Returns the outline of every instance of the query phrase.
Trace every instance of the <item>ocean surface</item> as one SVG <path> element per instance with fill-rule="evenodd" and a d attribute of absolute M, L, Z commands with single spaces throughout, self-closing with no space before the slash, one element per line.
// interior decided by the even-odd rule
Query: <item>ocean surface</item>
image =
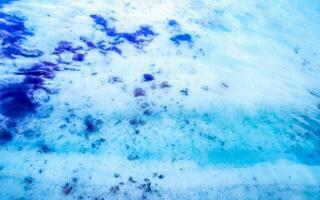
<path fill-rule="evenodd" d="M 40 0 L 0 0 L 0 200 L 32 200 L 87 199 L 91 200 L 128 199 L 191 199 L 207 200 L 218 199 L 269 199 L 320 199 L 320 0 L 246 0 Z"/>

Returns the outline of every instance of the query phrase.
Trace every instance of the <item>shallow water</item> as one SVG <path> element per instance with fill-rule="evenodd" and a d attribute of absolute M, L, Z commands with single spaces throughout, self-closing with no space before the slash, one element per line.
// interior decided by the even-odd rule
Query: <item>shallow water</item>
<path fill-rule="evenodd" d="M 177 2 L 166 0 L 135 1 L 123 0 L 81 0 L 77 1 L 59 0 L 46 1 L 32 0 L 0 1 L 0 199 L 320 199 L 320 54 L 320 3 L 316 1 L 280 0 L 239 2 L 235 0 L 182 0 Z"/>

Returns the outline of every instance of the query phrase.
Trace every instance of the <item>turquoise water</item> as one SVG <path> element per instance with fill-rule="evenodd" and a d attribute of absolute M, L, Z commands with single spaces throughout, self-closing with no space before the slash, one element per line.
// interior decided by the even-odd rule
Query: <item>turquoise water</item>
<path fill-rule="evenodd" d="M 188 0 L 175 1 L 163 0 L 142 1 L 88 0 L 71 1 L 63 0 L 42 1 L 36 0 L 0 1 L 0 199 L 319 199 L 320 189 L 320 59 L 319 55 L 320 39 L 320 3 L 316 1 L 282 1 Z"/>

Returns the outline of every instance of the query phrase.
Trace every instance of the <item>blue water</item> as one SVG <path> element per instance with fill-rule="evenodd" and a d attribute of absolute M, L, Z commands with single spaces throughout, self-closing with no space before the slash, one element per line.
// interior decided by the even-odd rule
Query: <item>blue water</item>
<path fill-rule="evenodd" d="M 46 1 L 32 0 L 0 1 L 0 199 L 320 199 L 320 59 L 319 55 L 320 43 L 320 3 L 316 1 L 256 1 L 240 2 L 233 0 L 183 0 L 176 2 L 165 0 L 136 1 L 96 0 L 69 1 L 65 0 Z"/>

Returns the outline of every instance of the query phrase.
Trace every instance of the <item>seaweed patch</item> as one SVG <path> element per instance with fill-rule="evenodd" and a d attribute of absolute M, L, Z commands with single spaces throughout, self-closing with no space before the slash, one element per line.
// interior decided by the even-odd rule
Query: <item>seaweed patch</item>
<path fill-rule="evenodd" d="M 79 46 L 77 47 L 73 47 L 72 43 L 67 41 L 60 41 L 54 51 L 53 54 L 57 54 L 58 55 L 62 53 L 67 52 L 75 53 L 79 50 L 83 48 Z"/>
<path fill-rule="evenodd" d="M 11 83 L 0 88 L 0 114 L 9 118 L 17 119 L 26 117 L 27 115 L 36 113 L 36 109 L 39 105 L 39 103 L 35 101 L 34 92 L 37 90 L 43 90 L 49 93 L 49 91 L 45 86 L 45 79 L 52 79 L 55 75 L 55 71 L 57 71 L 59 67 L 55 64 L 50 62 L 42 62 L 40 63 L 34 64 L 31 68 L 27 69 L 21 69 L 15 74 L 19 75 L 23 75 L 24 77 L 23 81 L 16 83 Z"/>
<path fill-rule="evenodd" d="M 63 63 L 65 63 L 62 59 L 60 55 L 64 53 L 71 53 L 72 55 L 72 60 L 74 61 L 81 62 L 85 60 L 85 54 L 81 52 L 78 52 L 83 50 L 85 49 L 81 46 L 74 47 L 72 43 L 67 41 L 60 41 L 52 54 L 56 55 L 59 57 L 58 62 Z"/>
<path fill-rule="evenodd" d="M 183 43 L 186 43 L 190 45 L 194 42 L 193 41 L 192 36 L 189 34 L 178 34 L 180 35 L 176 35 L 170 38 L 171 41 L 175 43 L 174 44 L 178 46 Z"/>
<path fill-rule="evenodd" d="M 126 41 L 127 42 L 134 45 L 136 48 L 140 49 L 144 46 L 151 42 L 158 34 L 154 32 L 150 26 L 146 25 L 140 26 L 140 28 L 136 31 L 132 33 L 120 32 L 117 31 L 115 27 L 110 27 L 110 26 L 107 20 L 100 15 L 94 15 L 89 16 L 94 20 L 94 21 L 96 25 L 100 26 L 100 28 L 96 27 L 96 29 L 100 30 L 106 33 L 106 34 L 110 39 L 111 37 L 111 42 L 109 42 L 110 46 L 106 49 L 113 50 L 118 50 L 115 52 L 119 53 L 118 46 Z"/>
<path fill-rule="evenodd" d="M 87 115 L 84 120 L 85 130 L 85 135 L 86 139 L 89 139 L 89 136 L 94 133 L 99 131 L 101 128 L 104 122 L 100 119 L 95 118 L 91 115 Z"/>
<path fill-rule="evenodd" d="M 39 57 L 43 55 L 43 52 L 39 50 L 35 49 L 28 49 L 22 45 L 23 41 L 29 36 L 32 36 L 33 34 L 30 30 L 25 27 L 23 19 L 18 17 L 6 14 L 2 12 L 0 12 L 0 45 L 1 43 L 0 50 L 0 57 L 12 59 L 14 59 L 18 56 L 29 57 Z"/>

